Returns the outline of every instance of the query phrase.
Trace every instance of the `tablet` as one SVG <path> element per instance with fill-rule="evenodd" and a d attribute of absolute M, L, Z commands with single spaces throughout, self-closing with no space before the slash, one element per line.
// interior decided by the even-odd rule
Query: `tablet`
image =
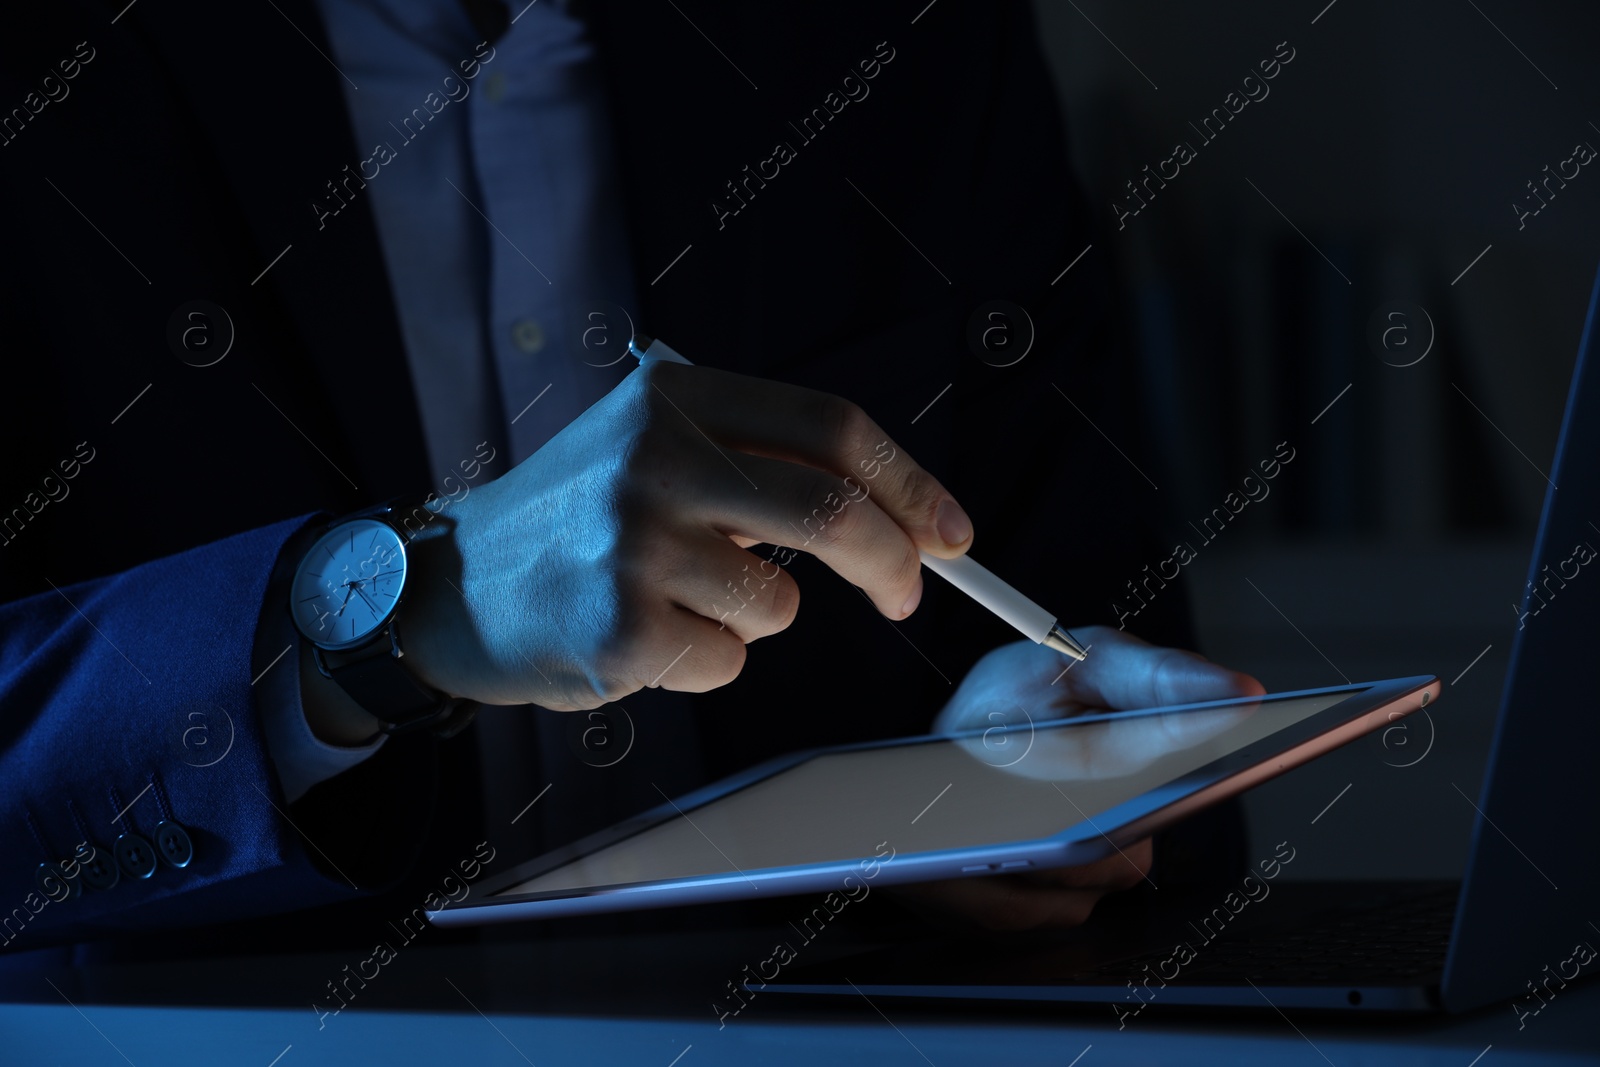
<path fill-rule="evenodd" d="M 1424 707 L 1440 694 L 1437 678 L 1423 676 L 1233 700 L 1087 716 L 811 751 L 780 758 L 680 798 L 483 882 L 471 895 L 428 914 L 440 926 L 481 924 L 814 892 L 836 892 L 857 900 L 873 886 L 1007 873 L 1093 862 L 1165 826 Z"/>

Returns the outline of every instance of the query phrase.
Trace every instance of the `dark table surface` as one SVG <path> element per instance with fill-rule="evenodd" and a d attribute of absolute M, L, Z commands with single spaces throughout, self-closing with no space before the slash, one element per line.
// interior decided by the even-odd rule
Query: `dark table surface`
<path fill-rule="evenodd" d="M 622 917 L 451 931 L 429 928 L 407 944 L 391 933 L 397 952 L 340 1012 L 318 1014 L 338 1005 L 327 990 L 369 955 L 385 924 L 379 912 L 354 918 L 336 947 L 305 948 L 292 922 L 198 931 L 136 946 L 129 959 L 72 967 L 16 955 L 0 971 L 0 1064 L 242 1064 L 289 1067 L 305 1064 L 626 1064 L 690 1067 L 713 1063 L 843 1065 L 1051 1064 L 1060 1067 L 1136 1064 L 1478 1065 L 1600 1063 L 1600 983 L 1574 984 L 1521 1028 L 1507 1003 L 1459 1016 L 1410 1017 L 1178 1008 L 1157 1003 L 1121 1028 L 1107 1005 L 1035 1005 L 797 996 L 758 990 L 741 1013 L 720 1023 L 712 1002 L 728 1002 L 727 986 L 793 934 L 784 909 L 804 915 L 806 901 L 790 899 L 762 909 L 720 906 Z M 793 966 L 841 958 L 895 938 L 925 936 L 893 911 L 866 909 L 802 946 Z"/>

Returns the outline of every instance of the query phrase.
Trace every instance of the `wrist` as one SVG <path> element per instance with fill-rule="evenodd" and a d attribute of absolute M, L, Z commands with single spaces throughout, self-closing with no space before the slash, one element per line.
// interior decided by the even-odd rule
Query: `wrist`
<path fill-rule="evenodd" d="M 429 546 L 449 528 L 432 509 L 396 501 L 369 508 L 323 525 L 299 557 L 288 605 L 301 638 L 301 691 L 307 727 L 317 740 L 331 745 L 358 746 L 374 743 L 377 736 L 425 729 L 441 738 L 452 736 L 471 722 L 475 708 L 424 666 L 431 662 L 448 662 L 448 658 L 412 657 L 412 626 L 422 635 L 442 627 L 433 621 L 427 594 Z"/>
<path fill-rule="evenodd" d="M 358 746 L 370 743 L 381 731 L 382 722 L 352 699 L 337 682 L 322 675 L 316 665 L 312 646 L 302 638 L 299 642 L 299 670 L 302 708 L 308 725 L 316 738 L 328 744 L 344 746 Z"/>
<path fill-rule="evenodd" d="M 305 643 L 286 610 L 291 578 L 314 533 L 326 520 L 326 516 L 306 516 L 306 527 L 286 539 L 269 578 L 256 633 L 250 675 L 250 692 L 259 726 L 285 798 L 293 804 L 315 785 L 343 773 L 368 758 L 381 743 L 372 721 L 364 722 L 349 715 L 351 709 L 336 703 L 344 694 L 324 691 L 323 680 L 306 654 Z M 226 753 L 196 751 L 190 764 L 204 766 L 221 759 Z"/>
<path fill-rule="evenodd" d="M 452 639 L 471 621 L 459 618 L 461 567 L 454 537 L 455 520 L 424 507 L 415 512 L 428 516 L 420 528 L 408 522 L 406 543 L 408 587 L 401 615 L 406 667 L 424 684 L 453 697 L 465 697 L 460 681 L 448 668 L 461 660 Z"/>

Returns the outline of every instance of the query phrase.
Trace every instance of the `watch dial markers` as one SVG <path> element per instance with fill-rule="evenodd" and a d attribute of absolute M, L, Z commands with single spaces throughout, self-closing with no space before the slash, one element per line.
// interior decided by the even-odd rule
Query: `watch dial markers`
<path fill-rule="evenodd" d="M 373 640 L 387 623 L 402 597 L 406 574 L 403 536 L 387 523 L 374 519 L 355 519 L 324 533 L 306 557 L 315 556 L 321 572 L 313 573 L 305 561 L 295 576 L 290 607 L 298 628 L 306 637 L 331 650 L 356 647 Z M 364 539 L 364 547 L 356 549 L 358 534 Z"/>

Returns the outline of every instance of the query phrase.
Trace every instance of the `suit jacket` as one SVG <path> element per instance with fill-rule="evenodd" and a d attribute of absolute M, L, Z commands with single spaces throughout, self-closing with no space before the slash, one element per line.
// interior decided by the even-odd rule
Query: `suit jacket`
<path fill-rule="evenodd" d="M 507 818 L 479 807 L 472 745 L 404 737 L 287 809 L 264 750 L 249 661 L 259 607 L 284 543 L 311 520 L 429 487 L 419 421 L 373 221 L 362 201 L 321 230 L 312 203 L 358 152 L 316 12 L 307 0 L 265 5 L 139 4 L 111 21 L 121 3 L 62 2 L 18 11 L 2 41 L 0 181 L 8 207 L 0 310 L 6 467 L 0 489 L 0 918 L 10 947 L 257 915 L 352 899 L 447 865 Z M 959 497 L 975 521 L 978 558 L 1070 621 L 1116 622 L 1110 605 L 1155 553 L 1155 493 L 1107 441 L 1154 469 L 1138 427 L 1136 383 L 1095 225 L 1076 187 L 1026 4 L 936 6 L 912 25 L 918 2 L 834 11 L 788 3 L 703 5 L 696 22 L 725 60 L 668 5 L 591 5 L 619 145 L 641 327 L 714 366 L 828 390 L 856 400 Z M 975 658 L 1016 635 L 933 578 L 913 619 L 893 625 L 836 577 L 804 557 L 793 566 L 806 603 L 791 630 L 758 644 L 738 682 L 702 697 L 644 694 L 628 704 L 642 747 L 682 745 L 650 715 L 653 700 L 687 702 L 700 737 L 696 755 L 665 781 L 582 767 L 587 795 L 653 797 L 795 747 L 921 732 Z M 193 862 L 57 904 L 39 896 L 35 867 L 131 831 L 150 838 L 162 819 L 188 830 Z M 202 368 L 178 358 L 186 305 L 198 299 L 224 309 L 233 337 L 226 359 Z M 1020 304 L 1031 323 L 1031 349 L 1013 366 L 978 358 L 986 301 Z M 1181 586 L 1157 594 L 1135 628 L 1154 642 L 1192 645 Z M 571 804 L 562 834 L 592 829 L 618 812 Z"/>

